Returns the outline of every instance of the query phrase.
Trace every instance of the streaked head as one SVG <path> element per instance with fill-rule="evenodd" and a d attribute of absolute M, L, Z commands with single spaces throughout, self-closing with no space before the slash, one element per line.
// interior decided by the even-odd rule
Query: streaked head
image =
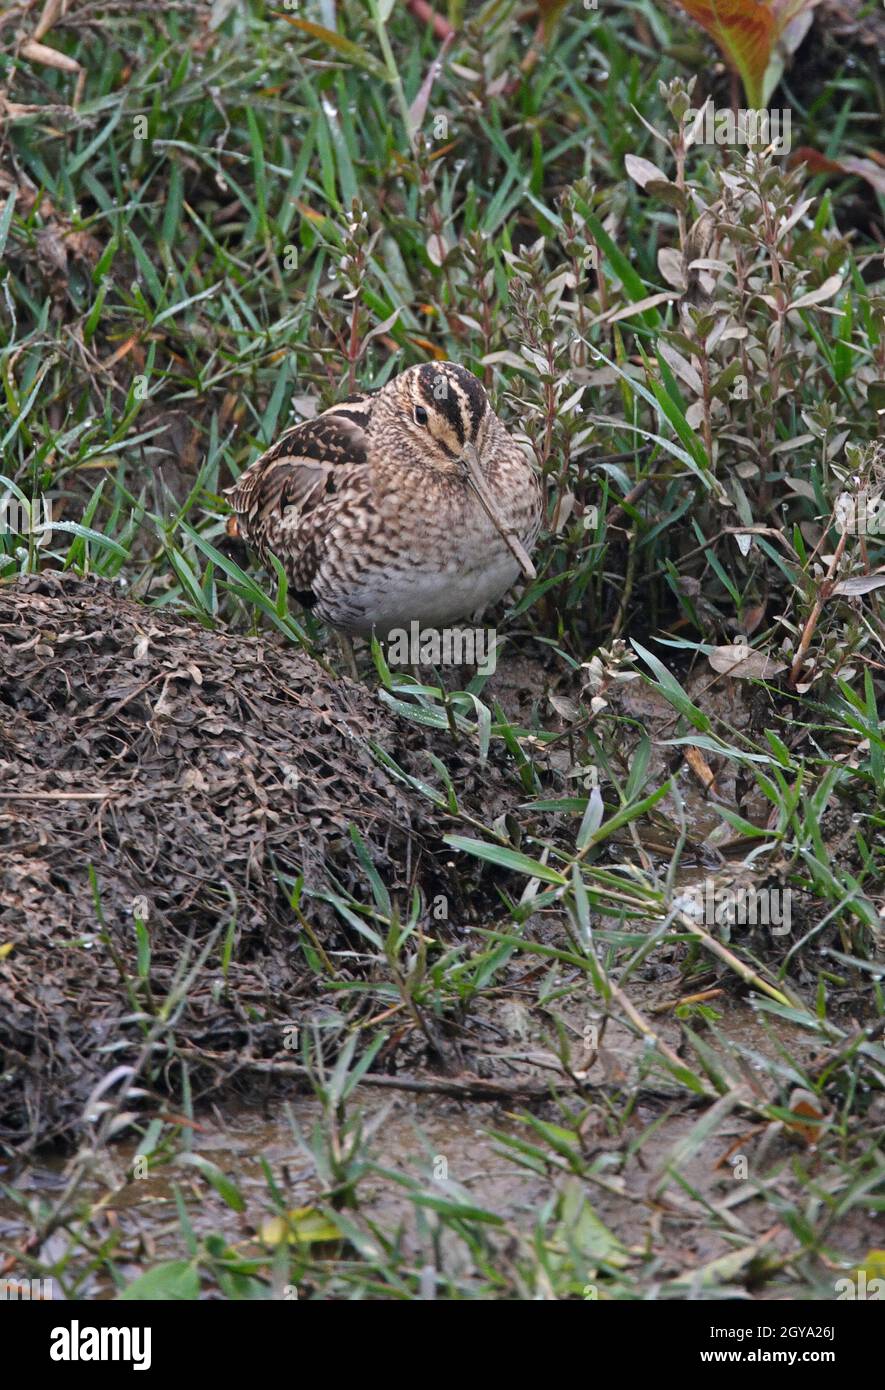
<path fill-rule="evenodd" d="M 484 387 L 473 374 L 456 363 L 442 362 L 411 367 L 390 382 L 380 393 L 373 405 L 370 431 L 396 431 L 400 442 L 404 435 L 413 444 L 413 462 L 460 476 L 515 556 L 527 577 L 535 578 L 535 570 L 519 538 L 504 522 L 498 502 L 489 487 L 488 467 L 490 450 L 485 447 L 494 437 L 493 424 L 495 418 Z"/>
<path fill-rule="evenodd" d="M 418 453 L 430 466 L 446 469 L 461 468 L 465 446 L 472 445 L 480 455 L 492 413 L 485 389 L 476 377 L 466 369 L 452 362 L 435 362 L 409 368 L 391 381 L 380 394 L 373 409 L 373 415 L 381 430 L 393 424 L 408 435 Z"/>

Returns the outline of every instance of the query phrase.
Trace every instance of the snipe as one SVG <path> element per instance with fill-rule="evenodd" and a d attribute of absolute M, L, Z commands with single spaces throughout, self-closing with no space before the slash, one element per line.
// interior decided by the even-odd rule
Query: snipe
<path fill-rule="evenodd" d="M 272 552 L 282 561 L 297 599 L 342 632 L 382 638 L 413 621 L 437 629 L 466 618 L 475 620 L 513 586 L 521 573 L 534 578 L 530 555 L 540 529 L 541 497 L 536 473 L 493 411 L 482 384 L 462 366 L 445 362 L 410 367 L 379 390 L 350 397 L 312 420 L 296 425 L 246 469 L 229 493 L 238 533 L 265 558 Z"/>

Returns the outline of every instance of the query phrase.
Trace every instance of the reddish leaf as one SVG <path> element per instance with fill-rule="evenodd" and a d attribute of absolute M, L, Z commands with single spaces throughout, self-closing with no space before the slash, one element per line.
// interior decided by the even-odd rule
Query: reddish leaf
<path fill-rule="evenodd" d="M 754 109 L 762 108 L 765 75 L 776 44 L 787 24 L 817 0 L 770 0 L 769 4 L 756 0 L 678 0 L 686 12 L 713 37 L 729 63 L 741 75 L 747 100 Z"/>
<path fill-rule="evenodd" d="M 791 168 L 800 163 L 805 163 L 811 173 L 853 174 L 863 178 L 878 192 L 885 196 L 885 170 L 879 165 L 877 152 L 870 151 L 871 158 L 860 158 L 847 155 L 836 160 L 809 146 L 803 146 L 793 151 L 788 164 Z"/>

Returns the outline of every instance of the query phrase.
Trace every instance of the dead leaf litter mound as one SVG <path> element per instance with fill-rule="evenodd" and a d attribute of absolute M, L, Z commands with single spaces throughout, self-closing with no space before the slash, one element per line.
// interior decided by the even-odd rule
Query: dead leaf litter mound
<path fill-rule="evenodd" d="M 140 606 L 103 581 L 44 573 L 0 586 L 0 1067 L 0 1142 L 17 1149 L 76 1130 L 91 1090 L 116 1064 L 131 1063 L 144 1039 L 144 1023 L 169 996 L 181 967 L 190 968 L 209 945 L 149 1073 L 155 1086 L 180 1045 L 195 1053 L 275 1055 L 283 1029 L 318 993 L 299 946 L 302 929 L 281 882 L 305 875 L 301 909 L 320 941 L 344 930 L 340 917 L 316 895 L 343 888 L 366 900 L 366 877 L 349 832 L 354 826 L 391 894 L 419 885 L 426 898 L 445 891 L 454 922 L 465 906 L 442 836 L 456 825 L 379 762 L 369 745 L 380 745 L 406 773 L 437 782 L 427 750 L 443 755 L 466 809 L 487 821 L 519 797 L 493 759 L 480 767 L 473 753 L 396 716 L 369 688 L 330 677 L 306 655 L 270 640 L 206 631 L 178 612 Z M 138 947 L 138 919 L 146 922 L 149 964 Z"/>

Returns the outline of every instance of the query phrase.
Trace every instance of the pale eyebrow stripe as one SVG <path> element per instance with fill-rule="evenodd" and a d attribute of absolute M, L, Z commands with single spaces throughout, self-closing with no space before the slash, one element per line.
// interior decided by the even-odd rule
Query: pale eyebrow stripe
<path fill-rule="evenodd" d="M 461 420 L 461 436 L 462 442 L 472 438 L 473 432 L 472 428 L 473 416 L 470 399 L 467 394 L 458 383 L 452 383 L 458 398 L 458 403 Z"/>

